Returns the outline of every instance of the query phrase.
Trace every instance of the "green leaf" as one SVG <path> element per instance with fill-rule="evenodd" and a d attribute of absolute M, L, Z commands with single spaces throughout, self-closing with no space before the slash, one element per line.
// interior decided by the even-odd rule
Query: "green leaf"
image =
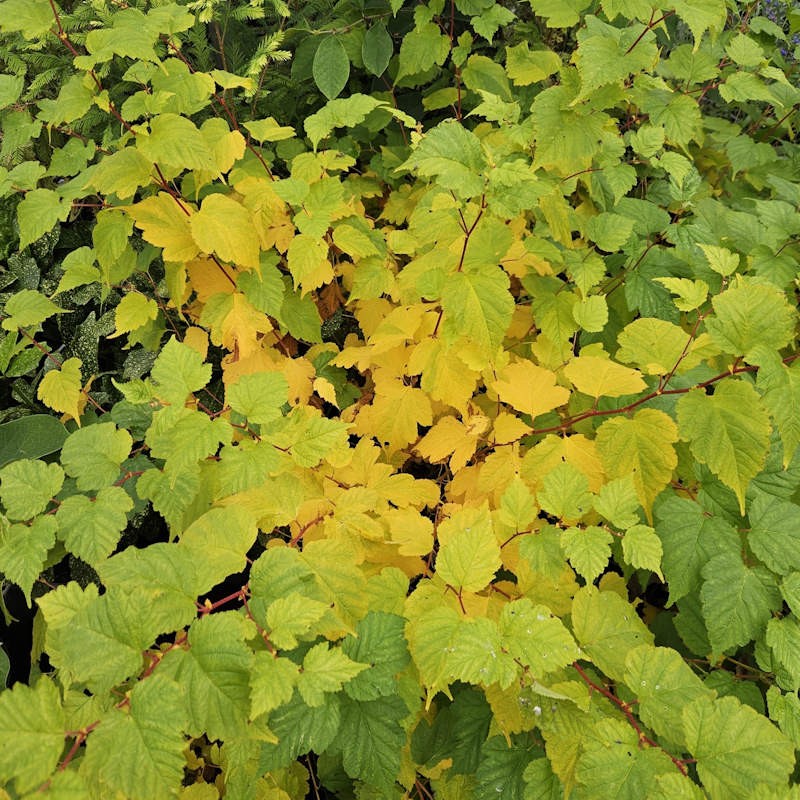
<path fill-rule="evenodd" d="M 509 279 L 504 271 L 497 269 L 476 272 L 459 272 L 448 277 L 442 292 L 442 307 L 444 311 L 442 334 L 448 345 L 467 340 L 484 359 L 493 359 L 504 338 L 513 315 L 514 301 L 509 291 Z"/>
<path fill-rule="evenodd" d="M 281 418 L 278 427 L 262 432 L 262 436 L 277 446 L 290 451 L 297 465 L 304 467 L 314 467 L 333 453 L 347 446 L 348 424 L 337 420 L 324 418 L 312 408 L 299 406 L 294 408 L 286 418 Z"/>
<path fill-rule="evenodd" d="M 382 21 L 378 21 L 367 30 L 362 45 L 362 58 L 366 69 L 372 74 L 379 77 L 386 70 L 393 53 L 393 42 L 391 37 L 388 33 L 385 25 Z"/>
<path fill-rule="evenodd" d="M 212 369 L 211 364 L 204 364 L 202 357 L 197 351 L 172 338 L 162 348 L 151 371 L 151 377 L 158 383 L 157 396 L 171 404 L 183 404 L 189 394 L 203 388 L 210 380 Z"/>
<path fill-rule="evenodd" d="M 545 19 L 548 28 L 568 28 L 579 22 L 582 13 L 590 4 L 590 0 L 531 0 L 530 5 L 535 14 Z"/>
<path fill-rule="evenodd" d="M 127 459 L 132 447 L 132 438 L 128 431 L 118 429 L 112 424 L 96 424 L 73 432 L 67 439 L 62 449 L 61 461 L 67 474 L 77 479 L 77 486 L 82 491 L 96 490 L 108 486 L 119 477 L 121 463 Z"/>
<path fill-rule="evenodd" d="M 251 706 L 250 717 L 254 719 L 287 703 L 291 700 L 295 686 L 299 677 L 299 666 L 287 658 L 275 657 L 267 652 L 257 652 L 255 656 L 250 678 L 250 686 Z"/>
<path fill-rule="evenodd" d="M 8 298 L 4 310 L 5 317 L 2 322 L 2 326 L 5 330 L 13 331 L 19 328 L 26 328 L 39 325 L 47 319 L 54 315 L 65 311 L 39 292 L 29 289 L 22 289 Z"/>
<path fill-rule="evenodd" d="M 510 742 L 505 736 L 495 735 L 488 739 L 481 748 L 481 759 L 475 774 L 476 784 L 475 797 L 492 798 L 499 800 L 522 800 L 525 788 L 523 777 L 525 769 L 534 758 L 542 755 L 542 749 L 529 734 L 520 734 L 510 737 Z"/>
<path fill-rule="evenodd" d="M 708 514 L 699 504 L 691 500 L 671 495 L 656 507 L 657 526 L 656 531 L 663 544 L 663 569 L 669 588 L 669 600 L 671 604 L 700 588 L 703 567 L 715 556 L 724 553 L 730 555 L 737 555 L 741 546 L 738 532 L 721 517 Z"/>
<path fill-rule="evenodd" d="M 307 706 L 316 707 L 324 704 L 324 693 L 337 692 L 353 678 L 366 669 L 367 665 L 354 662 L 339 648 L 329 648 L 328 643 L 322 642 L 309 650 L 304 657 L 302 670 L 296 686 Z"/>
<path fill-rule="evenodd" d="M 614 592 L 600 591 L 591 585 L 579 590 L 573 601 L 572 612 L 573 631 L 581 648 L 588 653 L 592 661 L 605 673 L 614 679 L 622 680 L 625 672 L 625 662 L 628 652 L 641 645 L 652 644 L 653 635 L 640 619 L 633 607 Z"/>
<path fill-rule="evenodd" d="M 20 232 L 19 248 L 21 249 L 36 241 L 51 230 L 59 222 L 64 222 L 70 214 L 70 203 L 64 203 L 59 195 L 53 190 L 41 188 L 37 188 L 26 193 L 24 198 L 17 208 Z"/>
<path fill-rule="evenodd" d="M 711 800 L 737 800 L 750 797 L 753 789 L 760 784 L 784 789 L 795 764 L 794 748 L 791 742 L 766 719 L 748 706 L 742 706 L 736 698 L 726 697 L 715 701 L 700 700 L 686 705 L 683 712 L 683 723 L 688 749 L 696 760 L 698 775 Z"/>
<path fill-rule="evenodd" d="M 31 590 L 44 567 L 50 549 L 55 543 L 57 524 L 52 516 L 42 516 L 35 518 L 30 525 L 20 524 L 8 524 L 4 517 L 0 516 L 0 571 L 5 578 L 17 584 L 22 591 L 29 606 L 31 602 Z"/>
<path fill-rule="evenodd" d="M 174 797 L 181 785 L 186 761 L 184 754 L 185 743 L 182 728 L 185 723 L 185 715 L 182 709 L 182 689 L 160 673 L 136 684 L 130 693 L 129 710 L 113 710 L 106 715 L 88 738 L 81 772 L 107 791 L 134 800 L 165 800 Z"/>
<path fill-rule="evenodd" d="M 645 725 L 669 740 L 685 746 L 682 723 L 682 712 L 687 705 L 704 699 L 713 700 L 716 694 L 704 685 L 678 653 L 670 648 L 645 645 L 632 650 L 626 657 L 625 683 L 637 699 L 637 714 Z"/>
<path fill-rule="evenodd" d="M 517 85 L 525 86 L 544 80 L 561 68 L 561 59 L 557 53 L 547 49 L 530 51 L 527 40 L 517 45 L 506 49 L 506 71 L 509 77 Z"/>
<path fill-rule="evenodd" d="M 686 24 L 692 32 L 695 42 L 695 50 L 699 46 L 701 38 L 706 30 L 710 30 L 713 37 L 724 28 L 727 12 L 724 0 L 674 0 L 673 5 L 677 14 Z"/>
<path fill-rule="evenodd" d="M 542 605 L 534 605 L 527 597 L 506 604 L 501 613 L 499 624 L 501 634 L 508 642 L 507 647 L 511 656 L 530 668 L 531 673 L 539 677 L 558 670 L 570 664 L 582 655 L 572 636 L 559 619 L 553 616 L 548 608 Z"/>
<path fill-rule="evenodd" d="M 784 468 L 790 464 L 800 442 L 800 362 L 789 365 L 781 364 L 776 356 L 772 361 L 760 365 L 756 387 L 762 394 L 762 400 L 774 421 L 783 443 L 783 462 Z"/>
<path fill-rule="evenodd" d="M 428 689 L 430 697 L 440 690 L 446 690 L 450 683 L 457 680 L 482 685 L 498 683 L 505 688 L 515 679 L 516 667 L 510 656 L 503 652 L 503 643 L 496 623 L 484 618 L 466 618 L 451 608 L 440 607 L 410 620 L 407 630 L 410 651 L 419 671 L 421 681 Z"/>
<path fill-rule="evenodd" d="M 594 500 L 594 509 L 618 529 L 626 529 L 640 521 L 637 512 L 640 504 L 632 474 L 627 476 L 609 481 L 603 485 Z"/>
<path fill-rule="evenodd" d="M 340 736 L 342 743 L 342 762 L 345 770 L 351 778 L 363 781 L 368 785 L 387 792 L 392 788 L 399 777 L 402 751 L 406 738 L 401 722 L 408 715 L 408 710 L 400 696 L 387 696 L 368 701 L 357 701 L 350 698 L 343 698 Z"/>
<path fill-rule="evenodd" d="M 133 502 L 125 490 L 117 486 L 107 486 L 99 491 L 96 497 L 91 499 L 82 495 L 74 495 L 65 499 L 58 508 L 56 518 L 59 528 L 59 538 L 63 540 L 68 550 L 93 566 L 109 556 L 118 544 L 121 533 L 127 525 L 127 514 L 133 507 Z"/>
<path fill-rule="evenodd" d="M 20 75 L 0 74 L 0 109 L 3 109 L 14 104 L 21 94 L 24 84 L 24 78 Z"/>
<path fill-rule="evenodd" d="M 427 131 L 408 159 L 399 169 L 416 170 L 422 176 L 436 178 L 438 184 L 466 198 L 480 194 L 484 190 L 486 163 L 479 138 L 456 121 L 448 120 Z"/>
<path fill-rule="evenodd" d="M 779 350 L 786 346 L 793 338 L 796 321 L 796 309 L 789 304 L 784 294 L 773 285 L 751 282 L 744 283 L 740 280 L 737 284 L 712 299 L 715 315 L 705 321 L 706 327 L 713 341 L 725 352 L 746 357 L 757 348 Z"/>
<path fill-rule="evenodd" d="M 576 572 L 591 583 L 606 569 L 611 553 L 611 547 L 612 535 L 606 529 L 596 526 L 589 526 L 585 529 L 571 527 L 561 533 L 561 541 L 564 552 Z"/>
<path fill-rule="evenodd" d="M 257 424 L 267 423 L 281 416 L 281 407 L 288 402 L 288 384 L 284 374 L 276 372 L 268 372 L 244 375 L 234 384 L 227 389 L 226 398 L 233 409 L 246 417 L 249 422 Z"/>
<path fill-rule="evenodd" d="M 298 592 L 291 592 L 284 597 L 279 597 L 271 603 L 267 611 L 266 621 L 269 628 L 270 639 L 276 647 L 288 650 L 294 649 L 298 644 L 298 637 L 305 639 L 313 638 L 317 630 L 315 626 L 325 615 L 329 608 L 326 603 L 312 599 Z M 310 705 L 319 705 L 319 703 L 311 703 L 304 694 L 303 699 Z"/>
<path fill-rule="evenodd" d="M 658 278 L 654 279 L 678 297 L 674 301 L 677 308 L 683 311 L 691 311 L 700 307 L 707 299 L 709 288 L 707 283 L 702 280 L 692 280 L 684 278 Z"/>
<path fill-rule="evenodd" d="M 41 461 L 26 459 L 13 462 L 0 470 L 0 498 L 6 510 L 6 514 L 13 520 L 27 520 L 44 511 L 51 499 L 55 497 L 61 489 L 64 479 L 64 472 L 58 464 L 47 464 Z"/>
<path fill-rule="evenodd" d="M 678 428 L 682 439 L 689 441 L 692 453 L 699 462 L 707 465 L 716 476 L 736 493 L 741 513 L 744 514 L 745 492 L 749 483 L 763 468 L 769 451 L 770 421 L 753 386 L 741 380 L 726 379 L 717 386 L 712 396 L 697 388 L 680 398 L 677 406 Z"/>
<path fill-rule="evenodd" d="M 162 113 L 152 118 L 149 124 L 150 130 L 149 134 L 141 132 L 136 136 L 137 148 L 148 160 L 175 169 L 205 170 L 215 174 L 216 170 L 213 154 L 206 140 L 191 120 L 173 113 Z"/>
<path fill-rule="evenodd" d="M 443 524 L 439 531 L 440 546 L 436 560 L 436 573 L 446 583 L 459 591 L 480 592 L 491 582 L 501 565 L 500 548 L 494 533 L 488 511 L 485 506 L 481 513 L 472 514 L 470 509 L 463 511 Z"/>
<path fill-rule="evenodd" d="M 627 563 L 635 568 L 650 570 L 663 580 L 661 572 L 661 565 L 663 554 L 662 543 L 652 527 L 644 525 L 635 525 L 626 530 L 622 542 L 623 557 Z"/>
<path fill-rule="evenodd" d="M 324 38 L 314 54 L 312 72 L 315 83 L 322 93 L 330 100 L 336 98 L 345 87 L 350 73 L 350 62 L 339 36 L 331 35 Z"/>
<path fill-rule="evenodd" d="M 254 656 L 245 643 L 247 622 L 235 612 L 224 612 L 202 617 L 191 625 L 188 635 L 188 649 L 172 650 L 165 655 L 159 666 L 159 673 L 172 679 L 183 688 L 189 733 L 194 736 L 208 735 L 210 739 L 225 739 L 239 735 L 246 724 L 250 708 L 250 667 Z"/>
<path fill-rule="evenodd" d="M 542 487 L 538 493 L 537 498 L 542 509 L 553 516 L 566 521 L 574 521 L 580 519 L 591 507 L 592 497 L 589 491 L 589 484 L 586 475 L 571 464 L 562 462 L 544 476 L 542 480 Z"/>
<path fill-rule="evenodd" d="M 701 591 L 703 613 L 711 645 L 715 653 L 721 654 L 730 648 L 745 645 L 760 635 L 773 612 L 780 607 L 782 600 L 775 579 L 761 567 L 748 568 L 743 562 L 740 554 L 722 553 L 709 560 L 702 570 L 704 581 Z"/>
<path fill-rule="evenodd" d="M 35 40 L 50 30 L 54 23 L 53 10 L 48 0 L 7 0 L 0 5 L 0 29 L 4 32 L 12 32 L 19 31 L 27 40 Z"/>
<path fill-rule="evenodd" d="M 399 52 L 398 69 L 395 83 L 425 72 L 434 66 L 443 64 L 450 52 L 450 43 L 447 37 L 441 31 L 438 25 L 430 21 L 419 22 L 403 38 Z"/>
<path fill-rule="evenodd" d="M 371 96 L 355 93 L 346 98 L 330 100 L 323 108 L 306 118 L 304 124 L 305 130 L 315 150 L 320 141 L 332 133 L 336 127 L 354 127 L 364 121 L 371 112 L 378 108 L 383 108 L 388 105 Z"/>
<path fill-rule="evenodd" d="M 19 459 L 35 459 L 59 451 L 68 434 L 64 426 L 52 416 L 43 414 L 32 414 L 0 425 L 0 467 Z"/>
<path fill-rule="evenodd" d="M 0 778 L 7 789 L 12 783 L 18 792 L 24 793 L 36 788 L 47 780 L 58 764 L 64 747 L 65 717 L 56 683 L 43 675 L 32 688 L 18 681 L 12 689 L 0 692 L 0 733 L 3 737 L 4 745 L 0 750 Z"/>
<path fill-rule="evenodd" d="M 600 785 L 612 797 L 630 800 L 646 796 L 659 775 L 674 772 L 675 766 L 666 753 L 656 748 L 642 748 L 634 729 L 621 720 L 605 718 L 597 722 L 585 737 L 575 770 L 575 778 L 589 792 Z"/>
<path fill-rule="evenodd" d="M 800 567 L 800 507 L 791 502 L 781 500 L 759 493 L 753 501 L 748 510 L 750 525 L 747 541 L 754 554 L 770 569 L 778 574 L 785 575 Z"/>
<path fill-rule="evenodd" d="M 115 310 L 116 331 L 114 335 L 119 335 L 136 330 L 156 319 L 159 310 L 157 304 L 154 300 L 136 292 L 131 292 L 124 296 Z M 99 276 L 99 272 L 87 281 L 87 283 L 96 280 Z M 61 283 L 58 288 L 61 289 Z"/>
<path fill-rule="evenodd" d="M 403 631 L 406 620 L 397 615 L 371 610 L 357 625 L 355 635 L 349 635 L 342 643 L 342 652 L 355 662 L 367 664 L 369 668 L 352 678 L 344 687 L 346 694 L 356 700 L 371 700 L 394 693 L 397 688 L 397 675 L 406 665 L 410 659 Z"/>
<path fill-rule="evenodd" d="M 785 690 L 796 692 L 800 686 L 800 624 L 794 614 L 779 619 L 773 618 L 767 623 L 766 634 L 764 640 L 766 644 L 770 649 L 771 671 L 775 674 L 778 685 Z"/>

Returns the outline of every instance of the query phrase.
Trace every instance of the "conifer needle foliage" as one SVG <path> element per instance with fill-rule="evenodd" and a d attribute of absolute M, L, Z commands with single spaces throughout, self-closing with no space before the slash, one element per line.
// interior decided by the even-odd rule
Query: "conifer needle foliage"
<path fill-rule="evenodd" d="M 340 3 L 219 0 L 3 0 L 0 5 L 0 371 L 6 380 L 0 430 L 0 573 L 35 613 L 31 673 L 0 693 L 0 793 L 5 797 L 290 800 L 306 797 L 537 800 L 767 800 L 798 797 L 795 749 L 800 746 L 800 365 L 796 344 L 800 189 L 796 44 L 800 9 L 738 0 L 344 0 Z"/>

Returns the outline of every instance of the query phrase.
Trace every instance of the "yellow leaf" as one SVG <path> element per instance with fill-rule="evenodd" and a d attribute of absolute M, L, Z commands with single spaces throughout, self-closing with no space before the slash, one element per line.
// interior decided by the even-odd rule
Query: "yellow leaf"
<path fill-rule="evenodd" d="M 554 435 L 549 435 L 527 452 L 523 460 L 521 475 L 531 487 L 537 490 L 541 488 L 542 477 L 552 471 L 560 463 L 565 462 L 577 468 L 588 478 L 590 491 L 596 493 L 605 481 L 605 472 L 594 440 L 590 440 L 582 434 L 563 437 Z"/>
<path fill-rule="evenodd" d="M 595 398 L 604 397 L 618 397 L 637 393 L 646 388 L 646 384 L 639 371 L 625 367 L 608 359 L 597 356 L 580 356 L 572 359 L 564 369 L 564 374 L 580 392 Z"/>
<path fill-rule="evenodd" d="M 491 422 L 486 416 L 476 415 L 467 418 L 467 424 L 449 416 L 442 417 L 419 442 L 415 449 L 424 458 L 432 463 L 442 461 L 449 456 L 449 465 L 453 474 L 464 467 L 475 452 L 480 437 L 486 430 Z"/>
<path fill-rule="evenodd" d="M 248 267 L 257 267 L 259 262 L 259 248 L 258 235 L 250 213 L 243 205 L 227 195 L 215 193 L 204 198 L 200 211 L 191 218 L 190 223 L 192 237 L 200 249 L 207 253 L 214 253 L 222 260 Z"/>
<path fill-rule="evenodd" d="M 420 385 L 423 390 L 429 394 L 431 398 L 450 405 L 461 413 L 465 413 L 469 401 L 472 397 L 480 374 L 472 370 L 459 358 L 457 348 L 448 348 L 440 339 L 424 338 L 415 346 L 408 361 L 407 375 L 421 375 Z"/>
<path fill-rule="evenodd" d="M 126 211 L 132 216 L 137 227 L 141 229 L 143 238 L 150 243 L 163 249 L 162 256 L 165 261 L 188 261 L 198 253 L 199 249 L 192 236 L 190 221 L 193 211 L 184 201 L 178 201 L 167 193 L 161 192 L 155 196 L 151 196 L 132 206 L 127 207 Z"/>
<path fill-rule="evenodd" d="M 82 363 L 79 358 L 71 358 L 63 362 L 60 369 L 53 369 L 46 373 L 39 385 L 37 392 L 37 398 L 50 408 L 60 413 L 66 414 L 75 420 L 80 427 L 80 416 L 87 400 L 82 391 L 81 367 Z"/>
<path fill-rule="evenodd" d="M 401 380 L 391 380 L 377 388 L 372 405 L 362 408 L 355 420 L 356 432 L 365 436 L 375 436 L 390 454 L 398 451 L 418 438 L 417 425 L 428 426 L 432 424 L 432 408 L 427 394 L 418 388 L 404 385 Z"/>
<path fill-rule="evenodd" d="M 257 334 L 270 332 L 273 328 L 267 317 L 253 307 L 242 293 L 235 292 L 231 294 L 223 294 L 212 297 L 206 305 L 201 316 L 201 323 L 210 327 L 211 342 L 245 358 L 260 348 Z"/>
<path fill-rule="evenodd" d="M 232 293 L 235 289 L 235 280 L 237 274 L 234 267 L 226 267 L 224 270 L 210 258 L 201 256 L 187 263 L 187 273 L 193 289 L 199 302 L 204 304 L 214 295 L 221 293 Z"/>
<path fill-rule="evenodd" d="M 508 444 L 517 440 L 530 433 L 533 429 L 513 414 L 502 412 L 495 419 L 493 425 L 493 439 L 494 443 L 499 445 Z"/>
<path fill-rule="evenodd" d="M 185 333 L 183 343 L 199 353 L 204 361 L 207 357 L 209 342 L 207 331 L 197 327 L 189 327 Z"/>
<path fill-rule="evenodd" d="M 383 513 L 384 520 L 388 523 L 390 536 L 389 543 L 397 545 L 399 554 L 406 556 L 426 556 L 433 548 L 434 544 L 433 523 L 411 507 L 403 509 L 390 509 Z"/>
<path fill-rule="evenodd" d="M 652 521 L 652 502 L 670 481 L 678 460 L 673 444 L 678 441 L 678 429 L 674 421 L 664 412 L 653 409 L 642 409 L 631 418 L 616 418 L 608 420 L 601 425 L 597 432 L 596 443 L 606 472 L 611 479 L 631 475 L 638 495 L 649 521 Z"/>
<path fill-rule="evenodd" d="M 538 366 L 528 360 L 507 365 L 499 374 L 498 379 L 492 383 L 492 387 L 497 393 L 501 401 L 510 405 L 519 411 L 528 414 L 533 418 L 565 404 L 569 400 L 570 392 L 565 388 L 557 385 L 555 373 Z"/>

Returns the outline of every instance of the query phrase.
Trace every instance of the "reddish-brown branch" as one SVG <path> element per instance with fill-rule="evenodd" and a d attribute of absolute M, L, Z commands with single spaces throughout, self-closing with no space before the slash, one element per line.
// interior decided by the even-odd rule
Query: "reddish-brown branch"
<path fill-rule="evenodd" d="M 583 681 L 593 690 L 598 692 L 609 700 L 621 710 L 629 723 L 636 733 L 640 744 L 659 749 L 668 756 L 683 775 L 687 775 L 686 761 L 672 755 L 643 731 L 638 721 L 631 711 L 630 704 L 623 701 L 607 688 L 594 682 L 576 661 L 571 665 L 578 673 Z"/>

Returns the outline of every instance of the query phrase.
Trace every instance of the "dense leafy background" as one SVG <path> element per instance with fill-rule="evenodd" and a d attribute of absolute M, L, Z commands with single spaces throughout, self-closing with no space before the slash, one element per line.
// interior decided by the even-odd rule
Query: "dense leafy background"
<path fill-rule="evenodd" d="M 0 500 L 0 549 L 9 687 L 0 693 L 0 796 L 72 798 L 502 798 L 759 799 L 797 797 L 795 751 L 800 745 L 800 374 L 796 346 L 800 186 L 797 57 L 800 9 L 776 0 L 529 0 L 369 0 L 335 3 L 3 0 L 0 4 Z"/>

